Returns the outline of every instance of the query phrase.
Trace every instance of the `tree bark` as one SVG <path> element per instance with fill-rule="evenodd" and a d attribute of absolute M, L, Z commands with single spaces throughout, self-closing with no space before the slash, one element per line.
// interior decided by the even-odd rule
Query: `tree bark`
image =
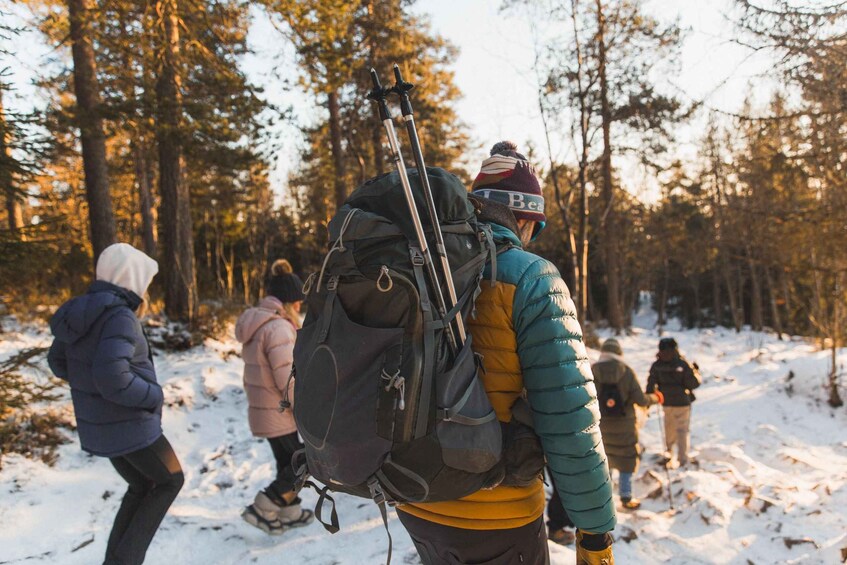
<path fill-rule="evenodd" d="M 152 185 L 150 171 L 150 166 L 147 149 L 140 140 L 133 143 L 133 150 L 135 165 L 135 173 L 138 190 L 141 221 L 141 238 L 145 253 L 152 257 L 156 257 L 156 241 L 155 224 L 153 214 Z"/>
<path fill-rule="evenodd" d="M 9 148 L 10 131 L 6 119 L 2 97 L 3 91 L 0 87 L 0 160 L 5 161 L 0 166 L 0 183 L 5 196 L 5 206 L 7 214 L 7 224 L 11 236 L 16 239 L 24 239 L 22 231 L 23 225 L 22 210 L 20 204 L 19 195 L 15 187 L 15 183 L 11 167 L 11 152 Z"/>
<path fill-rule="evenodd" d="M 589 242 L 588 238 L 589 210 L 587 186 L 587 170 L 589 162 L 589 109 L 587 89 L 583 85 L 583 65 L 582 48 L 577 21 L 578 0 L 572 0 L 571 5 L 573 31 L 575 40 L 575 49 L 577 57 L 577 82 L 580 113 L 580 156 L 578 165 L 579 217 L 578 235 L 576 244 L 577 258 L 577 305 L 578 319 L 581 326 L 585 324 L 588 308 L 588 263 Z"/>
<path fill-rule="evenodd" d="M 74 87 L 77 104 L 76 120 L 80 130 L 86 194 L 89 212 L 90 233 L 95 265 L 101 251 L 116 241 L 116 230 L 111 196 L 109 186 L 105 140 L 100 109 L 101 104 L 89 15 L 93 7 L 92 0 L 67 0 L 72 48 Z"/>
<path fill-rule="evenodd" d="M 736 287 L 731 270 L 725 259 L 721 265 L 723 277 L 727 288 L 727 294 L 729 301 L 733 324 L 736 332 L 740 332 L 743 325 L 743 312 L 740 306 L 739 298 L 736 293 Z"/>
<path fill-rule="evenodd" d="M 754 331 L 762 331 L 763 327 L 762 288 L 760 277 L 756 263 L 752 255 L 752 252 L 748 245 L 747 252 L 747 257 L 751 280 L 751 326 Z"/>
<path fill-rule="evenodd" d="M 182 142 L 182 120 L 181 79 L 179 71 L 180 48 L 179 21 L 177 0 L 163 0 L 157 3 L 157 10 L 162 16 L 160 69 L 156 87 L 157 103 L 157 137 L 159 148 L 160 230 L 165 293 L 165 312 L 170 318 L 188 322 L 193 320 L 197 302 L 193 244 L 192 222 L 188 187 L 184 180 Z"/>
<path fill-rule="evenodd" d="M 331 147 L 335 175 L 334 184 L 336 210 L 340 209 L 346 198 L 347 194 L 345 165 L 342 144 L 342 137 L 340 119 L 340 109 L 338 95 L 338 91 L 333 91 L 328 94 L 327 105 L 329 111 L 330 119 L 329 123 Z"/>
<path fill-rule="evenodd" d="M 620 269 L 618 247 L 618 229 L 614 207 L 615 203 L 612 176 L 612 168 L 610 130 L 612 120 L 606 71 L 605 17 L 601 0 L 595 0 L 597 21 L 598 74 L 600 81 L 601 113 L 603 140 L 603 151 L 601 163 L 602 175 L 602 193 L 605 206 L 604 217 L 602 222 L 603 230 L 602 240 L 606 265 L 607 297 L 607 315 L 610 326 L 618 333 L 623 329 L 623 317 L 621 309 L 620 284 Z"/>
<path fill-rule="evenodd" d="M 723 307 L 721 294 L 722 290 L 722 284 L 721 286 L 720 275 L 717 266 L 714 266 L 712 270 L 712 305 L 714 322 L 716 326 L 721 326 L 723 321 L 722 311 Z"/>
<path fill-rule="evenodd" d="M 769 302 L 771 310 L 772 325 L 774 330 L 776 331 L 779 339 L 782 340 L 782 335 L 783 331 L 781 317 L 779 309 L 777 294 L 778 290 L 775 285 L 773 276 L 769 267 L 764 268 L 769 295 Z"/>

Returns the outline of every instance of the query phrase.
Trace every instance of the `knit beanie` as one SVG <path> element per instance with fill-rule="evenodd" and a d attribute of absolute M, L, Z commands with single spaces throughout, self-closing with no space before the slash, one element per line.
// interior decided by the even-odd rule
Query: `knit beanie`
<path fill-rule="evenodd" d="M 525 156 L 517 152 L 517 145 L 510 141 L 501 141 L 492 147 L 489 158 L 483 161 L 480 171 L 472 185 L 472 194 L 509 206 L 517 220 L 523 219 L 538 222 L 534 235 L 541 231 L 546 223 L 546 217 L 544 213 L 544 198 L 536 172 Z"/>
<path fill-rule="evenodd" d="M 619 342 L 615 338 L 610 338 L 603 343 L 601 347 L 601 352 L 606 352 L 614 354 L 619 356 L 623 356 L 622 348 Z"/>
<path fill-rule="evenodd" d="M 305 297 L 302 291 L 303 284 L 301 280 L 293 271 L 291 264 L 286 259 L 278 259 L 273 264 L 271 268 L 271 276 L 269 280 L 268 289 L 269 294 L 284 303 L 291 303 L 304 300 Z"/>
<path fill-rule="evenodd" d="M 144 298 L 151 281 L 158 272 L 158 263 L 141 251 L 126 243 L 115 243 L 104 249 L 98 258 L 96 266 L 96 279 L 107 282 L 131 291 L 140 298 Z"/>
<path fill-rule="evenodd" d="M 658 347 L 660 351 L 668 350 L 672 350 L 674 351 L 678 349 L 678 345 L 676 341 L 673 337 L 662 338 L 659 342 Z"/>

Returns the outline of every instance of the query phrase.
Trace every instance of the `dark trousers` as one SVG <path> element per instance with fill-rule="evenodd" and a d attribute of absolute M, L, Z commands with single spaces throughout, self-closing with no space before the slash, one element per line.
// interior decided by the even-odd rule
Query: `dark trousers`
<path fill-rule="evenodd" d="M 305 446 L 299 441 L 298 434 L 296 432 L 286 435 L 267 439 L 272 450 L 277 466 L 277 474 L 275 480 L 265 489 L 269 496 L 277 502 L 283 501 L 284 506 L 283 495 L 294 490 L 296 477 L 295 472 L 292 466 L 292 456 L 298 450 Z"/>
<path fill-rule="evenodd" d="M 184 477 L 180 464 L 166 437 L 162 436 L 151 445 L 137 451 L 110 460 L 115 469 L 129 485 L 114 522 L 107 546 L 105 565 L 139 565 L 143 562 L 148 548 L 161 522 L 183 485 Z"/>
<path fill-rule="evenodd" d="M 564 508 L 555 483 L 552 478 L 552 474 L 548 470 L 548 475 L 553 486 L 553 495 L 548 503 L 547 512 L 548 519 L 547 523 L 549 530 L 559 530 L 565 528 L 573 528 L 574 525 Z"/>
<path fill-rule="evenodd" d="M 525 526 L 511 529 L 487 530 L 473 530 L 450 527 L 424 520 L 398 510 L 397 514 L 409 534 L 424 565 L 458 565 L 465 564 L 488 565 L 549 565 L 549 556 L 546 533 L 542 517 Z"/>

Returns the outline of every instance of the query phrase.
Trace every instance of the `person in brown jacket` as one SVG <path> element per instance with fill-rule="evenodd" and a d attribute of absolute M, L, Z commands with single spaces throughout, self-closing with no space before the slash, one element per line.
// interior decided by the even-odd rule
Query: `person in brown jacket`
<path fill-rule="evenodd" d="M 245 364 L 243 380 L 248 403 L 248 419 L 252 435 L 267 439 L 276 461 L 277 473 L 273 482 L 255 496 L 254 502 L 243 511 L 242 516 L 246 522 L 270 534 L 282 534 L 287 528 L 305 526 L 313 520 L 313 512 L 302 508 L 294 486 L 295 476 L 291 463 L 292 454 L 301 447 L 292 410 L 280 411 L 280 403 L 287 388 L 289 401 L 293 402 L 294 383 L 291 377 L 294 344 L 300 323 L 299 310 L 303 297 L 301 280 L 294 273 L 288 261 L 280 259 L 273 264 L 268 287 L 269 295 L 261 300 L 258 306 L 249 309 L 240 316 L 235 327 L 236 339 L 243 344 L 242 355 Z"/>
<path fill-rule="evenodd" d="M 601 417 L 600 426 L 603 444 L 608 458 L 610 469 L 617 469 L 619 473 L 619 493 L 622 505 L 627 509 L 636 509 L 640 507 L 640 501 L 632 496 L 632 478 L 638 467 L 641 455 L 635 405 L 646 407 L 657 403 L 662 404 L 665 400 L 659 389 L 649 394 L 642 392 L 641 387 L 632 368 L 624 361 L 622 348 L 617 340 L 611 338 L 602 343 L 600 359 L 592 367 L 600 405 Z"/>

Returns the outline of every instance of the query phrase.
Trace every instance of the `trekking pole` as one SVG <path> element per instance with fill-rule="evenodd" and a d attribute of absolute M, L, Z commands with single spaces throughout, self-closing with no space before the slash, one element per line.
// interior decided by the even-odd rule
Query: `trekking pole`
<path fill-rule="evenodd" d="M 426 271 L 435 299 L 436 306 L 439 314 L 442 319 L 446 316 L 447 310 L 444 298 L 417 208 L 399 145 L 396 133 L 386 100 L 387 94 L 391 91 L 382 87 L 375 69 L 371 68 L 370 73 L 374 87 L 366 97 L 377 102 L 379 109 L 379 114 L 387 133 L 391 154 L 396 166 L 412 220 Z M 458 348 L 451 324 L 445 327 L 449 343 L 454 355 L 458 352 Z"/>
<path fill-rule="evenodd" d="M 657 404 L 658 421 L 660 428 L 660 435 L 663 448 L 667 448 L 665 437 L 663 418 L 663 413 L 661 407 Z M 673 511 L 674 509 L 670 471 L 667 464 L 665 464 L 665 468 L 668 485 L 669 506 L 670 506 L 669 510 Z"/>
<path fill-rule="evenodd" d="M 394 63 L 393 70 L 396 84 L 389 90 L 400 96 L 400 108 L 407 130 L 414 160 L 420 177 L 426 205 L 435 240 L 435 248 L 440 260 L 450 302 L 449 307 L 451 308 L 457 304 L 458 299 L 442 233 L 436 210 L 432 191 L 414 119 L 409 93 L 415 86 L 403 80 L 399 66 Z M 466 339 L 466 332 L 461 315 L 456 315 L 455 322 L 460 341 L 464 343 Z"/>

